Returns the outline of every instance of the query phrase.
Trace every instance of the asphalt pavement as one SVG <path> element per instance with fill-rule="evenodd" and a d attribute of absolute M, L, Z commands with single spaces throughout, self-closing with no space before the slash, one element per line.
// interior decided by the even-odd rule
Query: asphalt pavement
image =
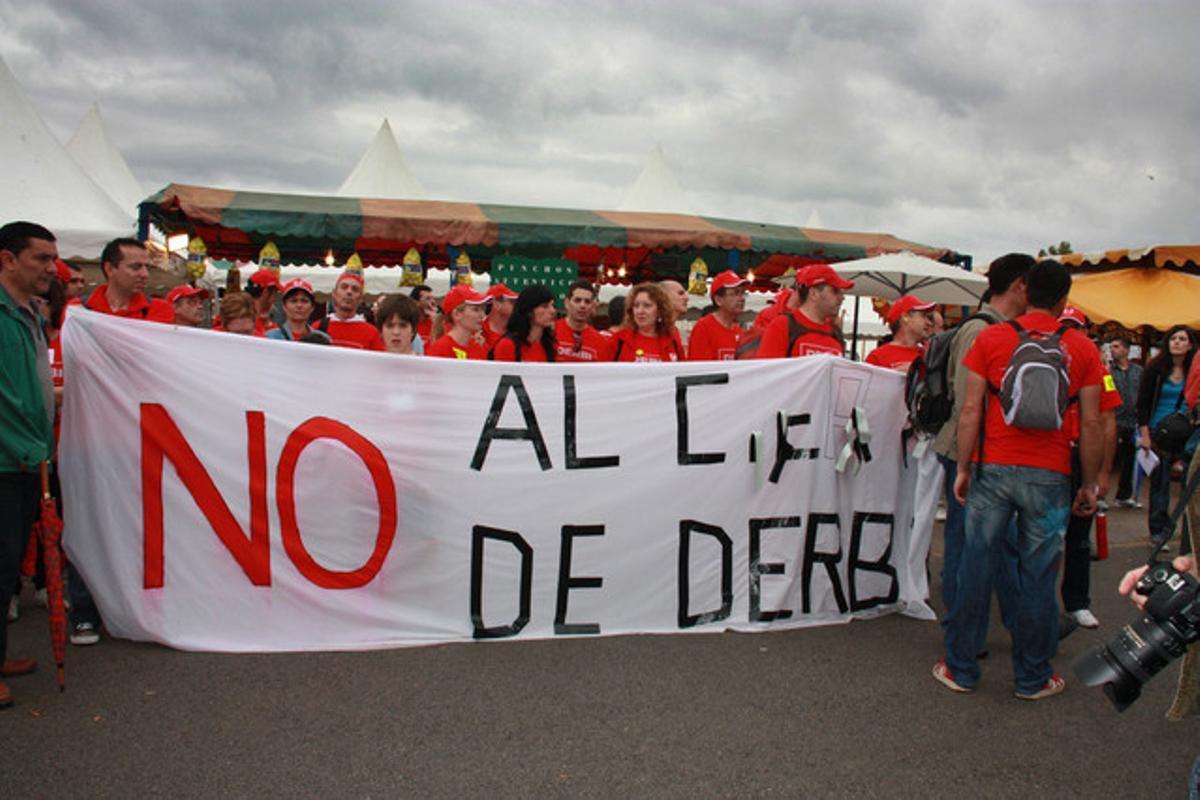
<path fill-rule="evenodd" d="M 973 695 L 954 694 L 933 680 L 929 671 L 941 654 L 941 625 L 895 615 L 843 625 L 775 633 L 605 637 L 535 642 L 492 642 L 353 653 L 232 655 L 185 652 L 109 638 L 90 648 L 68 647 L 67 692 L 59 694 L 54 679 L 45 616 L 26 592 L 23 618 L 10 626 L 10 655 L 35 655 L 43 664 L 36 674 L 9 680 L 17 705 L 0 713 L 5 765 L 0 775 L 0 797 L 196 796 L 483 797 L 1186 797 L 1187 771 L 1200 752 L 1200 719 L 1170 724 L 1163 717 L 1175 687 L 1177 665 L 1148 683 L 1141 701 L 1120 715 L 1099 691 L 1082 686 L 1069 670 L 1074 656 L 1114 635 L 1136 612 L 1114 589 L 1121 574 L 1147 556 L 1143 511 L 1111 511 L 1112 557 L 1093 565 L 1093 610 L 1102 622 L 1099 631 L 1080 630 L 1063 641 L 1055 666 L 1069 681 L 1065 694 L 1034 703 L 1013 698 L 1009 637 L 996 620 L 990 633 L 982 683 Z M 931 561 L 935 597 L 940 590 L 939 531 Z"/>

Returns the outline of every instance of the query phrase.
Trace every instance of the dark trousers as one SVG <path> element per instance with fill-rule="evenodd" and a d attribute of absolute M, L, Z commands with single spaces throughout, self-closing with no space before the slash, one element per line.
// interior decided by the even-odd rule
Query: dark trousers
<path fill-rule="evenodd" d="M 1136 453 L 1136 429 L 1118 429 L 1115 456 L 1115 463 L 1118 476 L 1118 485 L 1116 493 L 1116 500 L 1133 500 L 1133 476 Z"/>
<path fill-rule="evenodd" d="M 19 586 L 19 572 L 22 559 L 31 529 L 38 516 L 41 487 L 40 477 L 37 473 L 5 472 L 0 474 L 0 608 L 6 614 L 14 591 L 14 587 Z M 0 622 L 0 662 L 7 657 L 7 622 Z"/>
<path fill-rule="evenodd" d="M 1063 575 L 1061 593 L 1064 609 L 1069 612 L 1090 608 L 1090 569 L 1091 559 L 1090 536 L 1094 515 L 1078 516 L 1072 513 L 1068 517 L 1064 543 Z M 1072 502 L 1082 483 L 1082 475 L 1077 446 L 1071 448 L 1071 494 Z M 1119 497 L 1126 497 L 1118 492 Z"/>

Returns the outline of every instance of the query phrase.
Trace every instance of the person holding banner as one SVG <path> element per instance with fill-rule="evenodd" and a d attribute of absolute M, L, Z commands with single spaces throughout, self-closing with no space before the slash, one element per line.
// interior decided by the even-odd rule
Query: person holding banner
<path fill-rule="evenodd" d="M 91 310 L 126 318 L 159 321 L 167 321 L 173 319 L 173 309 L 163 300 L 151 300 L 143 293 L 149 279 L 150 257 L 143 243 L 133 238 L 118 238 L 107 243 L 101 254 L 101 268 L 107 282 L 96 288 L 83 304 Z"/>
<path fill-rule="evenodd" d="M 221 301 L 219 308 L 220 318 L 220 324 L 213 329 L 234 334 L 252 336 L 262 338 L 263 334 L 258 333 L 257 318 L 257 312 L 254 300 L 248 293 L 238 291 L 227 293 Z"/>
<path fill-rule="evenodd" d="M 38 516 L 41 490 L 38 467 L 52 457 L 54 400 L 45 323 L 33 304 L 33 297 L 46 291 L 55 276 L 57 252 L 55 235 L 42 226 L 28 222 L 12 222 L 0 228 L 0 412 L 0 608 L 7 610 L 18 582 L 20 565 L 30 530 Z M 13 696 L 4 679 L 36 670 L 35 660 L 7 658 L 7 624 L 0 621 L 0 708 L 12 705 Z"/>
<path fill-rule="evenodd" d="M 532 284 L 524 289 L 517 298 L 504 336 L 500 338 L 488 355 L 489 360 L 512 362 L 517 361 L 553 362 L 556 358 L 554 326 L 557 315 L 552 292 L 542 284 Z"/>
<path fill-rule="evenodd" d="M 909 293 L 898 299 L 888 311 L 887 322 L 893 334 L 892 341 L 875 348 L 867 356 L 864 362 L 877 366 L 906 372 L 919 353 L 920 349 L 932 334 L 934 303 L 925 303 Z"/>
<path fill-rule="evenodd" d="M 476 339 L 484 322 L 487 298 L 465 285 L 457 285 L 448 292 L 442 303 L 443 317 L 449 327 L 449 331 L 426 347 L 426 356 L 471 360 L 485 360 L 488 354 Z"/>
<path fill-rule="evenodd" d="M 641 283 L 631 290 L 626 301 L 624 323 L 615 336 L 612 360 L 618 362 L 672 362 L 686 360 L 686 354 L 674 326 L 675 316 L 674 307 L 667 295 L 659 285 L 652 283 Z"/>
<path fill-rule="evenodd" d="M 210 296 L 209 290 L 184 284 L 172 289 L 167 296 L 167 303 L 171 305 L 173 313 L 172 322 L 176 325 L 186 327 L 200 327 L 204 319 L 204 303 Z"/>

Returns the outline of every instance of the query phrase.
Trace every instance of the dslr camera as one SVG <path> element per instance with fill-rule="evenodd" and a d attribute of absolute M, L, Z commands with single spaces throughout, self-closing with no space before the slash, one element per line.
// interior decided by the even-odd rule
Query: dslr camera
<path fill-rule="evenodd" d="M 1126 625 L 1112 640 L 1081 655 L 1073 664 L 1074 671 L 1086 686 L 1100 686 L 1118 711 L 1123 711 L 1140 697 L 1143 685 L 1175 659 L 1183 655 L 1187 648 L 1200 637 L 1200 581 L 1194 576 L 1176 571 L 1168 563 L 1154 562 L 1138 582 L 1136 591 L 1147 597 L 1142 618 Z"/>

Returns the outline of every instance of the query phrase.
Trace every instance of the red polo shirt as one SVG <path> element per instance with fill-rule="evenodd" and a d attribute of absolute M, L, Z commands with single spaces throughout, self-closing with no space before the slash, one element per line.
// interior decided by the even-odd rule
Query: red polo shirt
<path fill-rule="evenodd" d="M 377 328 L 364 320 L 360 319 L 353 319 L 345 321 L 339 320 L 334 317 L 328 317 L 315 327 L 329 335 L 333 345 L 353 349 L 380 351 L 387 350 Z"/>
<path fill-rule="evenodd" d="M 907 371 L 912 362 L 920 354 L 920 347 L 907 347 L 890 342 L 874 349 L 867 356 L 864 362 L 877 366 L 900 371 Z"/>
<path fill-rule="evenodd" d="M 140 292 L 136 293 L 125 308 L 118 311 L 112 309 L 107 298 L 107 284 L 103 284 L 95 289 L 84 304 L 90 310 L 123 318 L 138 319 L 148 319 L 159 322 L 173 321 L 174 317 L 173 307 L 164 300 L 158 299 L 151 300 Z"/>
<path fill-rule="evenodd" d="M 512 338 L 505 336 L 499 340 L 491 351 L 491 359 L 495 361 L 514 362 L 519 360 L 525 362 L 546 362 L 550 360 L 541 341 L 534 344 L 523 342 L 521 346 L 520 359 L 517 358 L 516 347 Z"/>
<path fill-rule="evenodd" d="M 684 360 L 684 353 L 676 338 L 671 333 L 656 337 L 648 337 L 628 329 L 622 329 L 613 337 L 616 341 L 613 354 L 613 360 L 620 362 L 672 362 Z"/>

